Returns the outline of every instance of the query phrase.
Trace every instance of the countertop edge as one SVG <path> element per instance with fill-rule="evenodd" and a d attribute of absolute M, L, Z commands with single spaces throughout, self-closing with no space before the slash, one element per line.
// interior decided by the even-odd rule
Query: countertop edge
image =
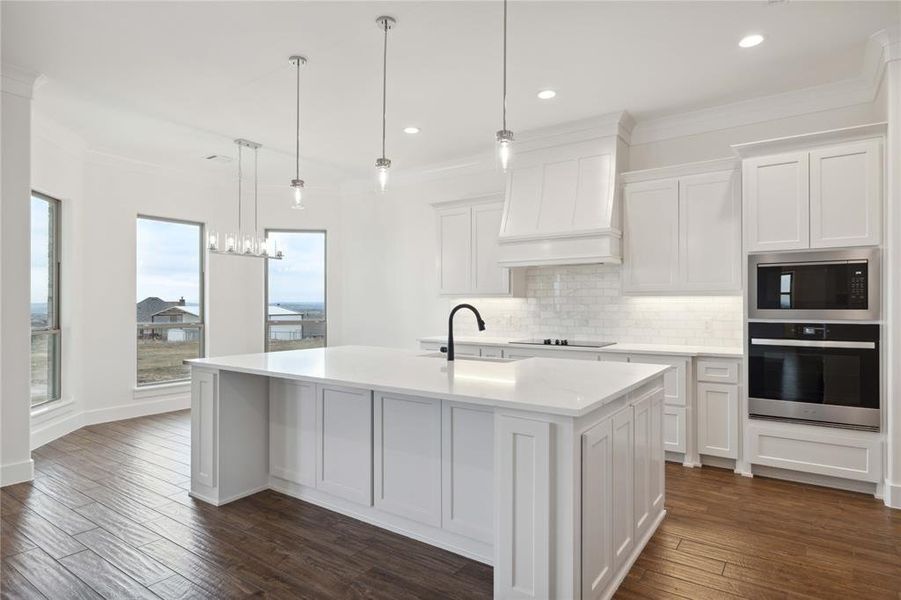
<path fill-rule="evenodd" d="M 483 406 L 576 418 L 584 416 L 635 390 L 672 367 L 667 365 L 660 365 L 657 371 L 641 378 L 612 395 L 602 397 L 579 409 L 569 409 L 551 406 L 527 405 L 518 402 L 447 393 L 446 394 L 428 391 L 329 378 L 314 377 L 282 372 L 206 362 L 195 362 L 199 360 L 212 360 L 211 359 L 188 359 L 183 362 L 191 367 L 211 371 L 224 371 L 298 381 L 331 385 L 428 398 L 439 400 L 446 400 Z"/>

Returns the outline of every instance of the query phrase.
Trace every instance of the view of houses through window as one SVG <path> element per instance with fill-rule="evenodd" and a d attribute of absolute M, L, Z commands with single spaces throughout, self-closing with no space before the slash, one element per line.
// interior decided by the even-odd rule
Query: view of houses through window
<path fill-rule="evenodd" d="M 30 292 L 31 314 L 31 403 L 33 407 L 60 398 L 61 387 L 60 376 L 60 360 L 61 350 L 59 316 L 59 216 L 60 208 L 57 200 L 36 193 L 31 196 L 31 288 Z"/>
<path fill-rule="evenodd" d="M 277 249 L 285 252 L 284 260 L 268 260 L 266 295 L 267 302 L 266 329 L 267 352 L 326 346 L 326 231 L 304 231 L 270 230 L 266 233 Z"/>
<path fill-rule="evenodd" d="M 202 224 L 168 220 L 140 216 L 137 220 L 137 385 L 149 385 L 184 380 L 190 377 L 189 367 L 183 364 L 183 359 L 203 357 L 203 319 Z"/>

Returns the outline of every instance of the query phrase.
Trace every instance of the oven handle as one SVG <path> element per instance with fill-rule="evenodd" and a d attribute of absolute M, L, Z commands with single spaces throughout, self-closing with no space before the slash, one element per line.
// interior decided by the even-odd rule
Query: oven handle
<path fill-rule="evenodd" d="M 867 349 L 876 349 L 876 342 L 837 341 L 827 340 L 808 340 L 786 339 L 752 338 L 751 345 L 780 346 L 810 347 L 825 348 Z"/>

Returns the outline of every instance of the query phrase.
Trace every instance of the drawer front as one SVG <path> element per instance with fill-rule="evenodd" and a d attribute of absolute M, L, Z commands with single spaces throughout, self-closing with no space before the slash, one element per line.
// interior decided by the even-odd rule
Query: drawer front
<path fill-rule="evenodd" d="M 481 349 L 481 356 L 491 358 L 503 358 L 503 352 L 502 348 L 493 346 L 482 346 Z"/>
<path fill-rule="evenodd" d="M 598 353 L 598 360 L 606 362 L 629 362 L 629 355 L 620 353 Z"/>
<path fill-rule="evenodd" d="M 435 342 L 420 342 L 420 348 L 425 351 L 434 352 L 439 352 L 441 348 L 446 345 L 441 343 Z"/>
<path fill-rule="evenodd" d="M 770 423 L 763 424 L 752 421 L 748 427 L 751 463 L 816 474 L 878 483 L 882 477 L 882 442 L 877 433 L 832 431 L 824 428 L 790 424 Z"/>
<path fill-rule="evenodd" d="M 534 357 L 585 360 L 596 360 L 596 355 L 591 352 L 536 347 L 532 348 L 510 347 L 503 349 L 503 354 L 505 358 L 517 359 Z"/>
<path fill-rule="evenodd" d="M 686 453 L 686 408 L 668 405 L 664 405 L 663 429 L 664 431 L 664 451 Z"/>
<path fill-rule="evenodd" d="M 671 405 L 686 406 L 688 393 L 687 378 L 689 371 L 690 359 L 685 357 L 641 354 L 630 354 L 629 363 L 642 363 L 647 364 L 670 365 L 675 368 L 667 370 L 664 376 L 664 383 L 665 403 Z"/>
<path fill-rule="evenodd" d="M 731 360 L 699 359 L 697 362 L 697 379 L 699 382 L 722 383 L 738 383 L 739 379 L 739 362 Z"/>

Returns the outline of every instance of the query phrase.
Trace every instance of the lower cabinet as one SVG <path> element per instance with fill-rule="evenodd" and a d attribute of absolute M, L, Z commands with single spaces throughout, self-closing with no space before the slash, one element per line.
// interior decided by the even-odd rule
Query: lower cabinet
<path fill-rule="evenodd" d="M 698 423 L 697 436 L 698 450 L 700 454 L 736 459 L 738 455 L 739 422 L 738 411 L 739 404 L 738 385 L 700 382 L 697 385 L 697 403 Z"/>
<path fill-rule="evenodd" d="M 316 407 L 316 488 L 332 494 L 368 506 L 372 505 L 372 395 L 371 391 L 325 386 L 319 386 Z"/>
<path fill-rule="evenodd" d="M 686 436 L 686 408 L 668 405 L 665 405 L 663 417 L 664 449 L 669 452 L 685 453 L 687 448 L 685 436 Z"/>
<path fill-rule="evenodd" d="M 211 488 L 217 486 L 218 458 L 217 454 L 218 442 L 218 374 L 198 369 L 193 369 L 191 387 L 192 408 L 191 457 L 191 470 L 192 480 Z"/>
<path fill-rule="evenodd" d="M 657 388 L 640 397 L 630 406 L 624 408 L 585 431 L 581 437 L 582 466 L 581 595 L 582 600 L 592 600 L 605 597 L 612 579 L 630 558 L 637 544 L 642 542 L 663 509 L 664 501 L 664 466 L 662 431 L 664 405 L 662 388 Z"/>
<path fill-rule="evenodd" d="M 269 386 L 270 410 L 270 444 L 269 457 L 271 474 L 286 480 L 313 487 L 316 483 L 316 384 L 282 379 L 270 379 Z"/>
<path fill-rule="evenodd" d="M 400 395 L 377 393 L 374 399 L 374 478 L 375 506 L 382 510 L 437 527 L 441 525 L 441 455 L 442 451 L 441 400 Z"/>
<path fill-rule="evenodd" d="M 443 446 L 442 475 L 442 524 L 443 529 L 490 544 L 494 539 L 494 474 L 493 461 L 485 458 L 494 456 L 494 410 L 446 401 L 443 406 L 441 441 Z"/>

